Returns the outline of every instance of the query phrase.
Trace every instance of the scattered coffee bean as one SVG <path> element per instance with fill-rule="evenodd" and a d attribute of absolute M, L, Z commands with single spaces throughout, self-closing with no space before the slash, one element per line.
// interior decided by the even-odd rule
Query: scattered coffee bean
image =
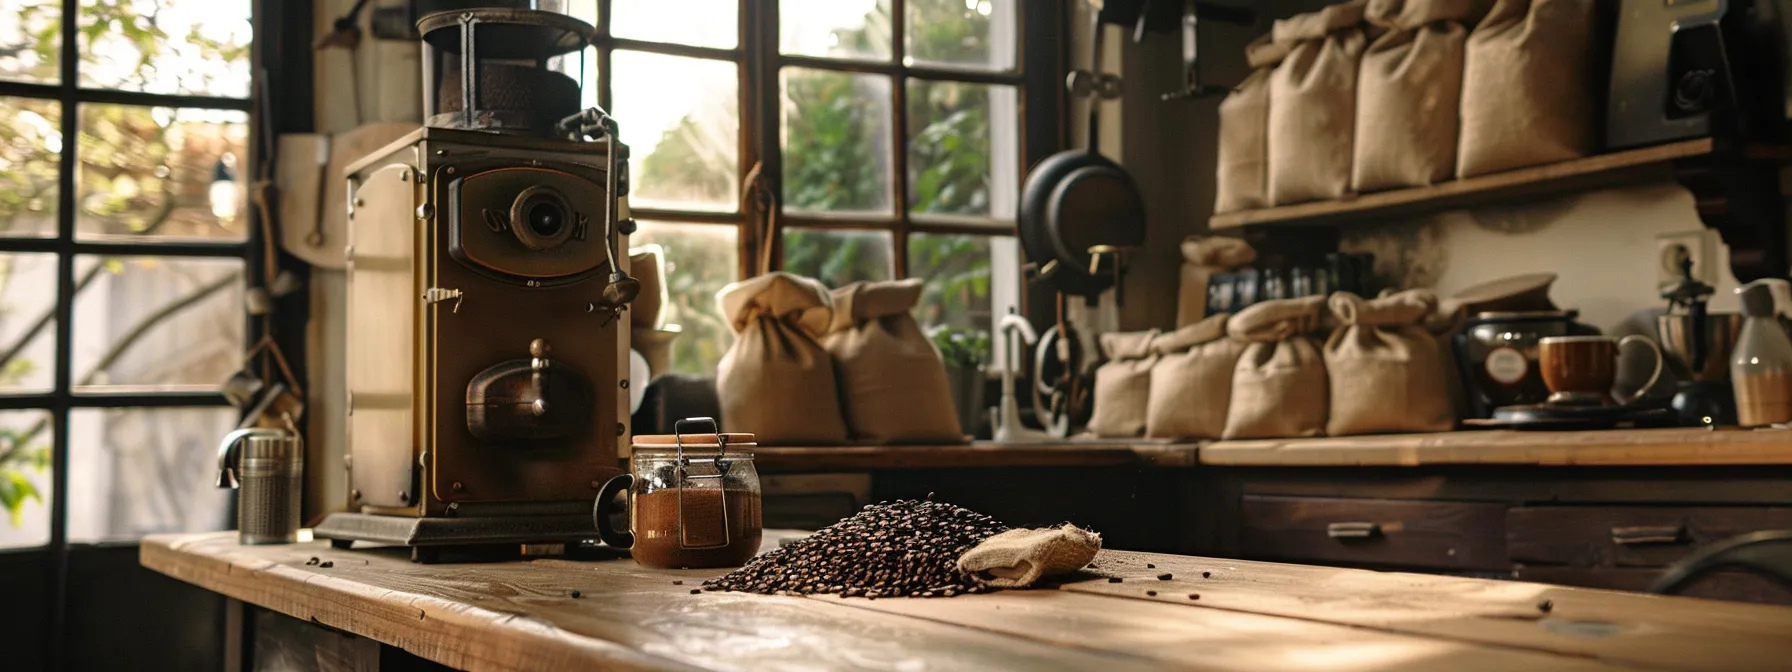
<path fill-rule="evenodd" d="M 1122 583 L 1123 579 L 1119 577 L 1110 577 L 1108 580 L 1109 583 Z"/>
<path fill-rule="evenodd" d="M 570 593 L 570 597 L 574 598 L 578 598 L 582 597 L 581 591 L 577 590 L 572 590 Z"/>
<path fill-rule="evenodd" d="M 976 544 L 1009 528 L 994 518 L 959 507 L 930 500 L 905 500 L 865 506 L 860 512 L 802 539 L 761 554 L 734 572 L 703 582 L 705 589 L 770 594 L 833 594 L 849 597 L 948 597 L 991 590 L 981 581 L 956 569 L 957 558 Z"/>
<path fill-rule="evenodd" d="M 690 590 L 690 594 L 699 594 L 703 591 L 700 589 L 695 589 L 695 588 Z"/>
<path fill-rule="evenodd" d="M 1149 568 L 1156 568 L 1155 564 L 1147 563 L 1146 567 Z"/>
<path fill-rule="evenodd" d="M 1150 590 L 1146 592 L 1147 596 L 1154 597 L 1158 595 L 1157 591 L 1151 590 Z"/>
<path fill-rule="evenodd" d="M 1553 610 L 1553 600 L 1544 600 L 1537 605 L 1537 608 L 1542 612 L 1547 613 Z"/>
<path fill-rule="evenodd" d="M 1173 574 L 1169 573 L 1164 573 L 1157 576 L 1157 579 L 1167 581 L 1173 579 Z"/>
<path fill-rule="evenodd" d="M 671 585 L 683 585 L 684 582 L 681 580 L 673 580 Z"/>
<path fill-rule="evenodd" d="M 1200 598 L 1199 594 L 1192 593 L 1188 595 L 1188 599 L 1193 600 L 1197 600 Z"/>
<path fill-rule="evenodd" d="M 309 566 L 319 565 L 320 559 L 314 556 L 309 558 L 305 564 Z"/>
<path fill-rule="evenodd" d="M 317 567 L 324 568 L 329 568 L 333 567 L 333 561 L 322 561 Z"/>
<path fill-rule="evenodd" d="M 1203 571 L 1202 573 L 1202 577 L 1205 578 L 1210 578 L 1211 576 L 1211 572 L 1207 571 Z"/>

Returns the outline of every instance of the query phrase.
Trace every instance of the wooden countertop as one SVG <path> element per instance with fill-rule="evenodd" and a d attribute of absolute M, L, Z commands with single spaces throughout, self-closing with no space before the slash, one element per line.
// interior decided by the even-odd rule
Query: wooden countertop
<path fill-rule="evenodd" d="M 1199 447 L 1199 462 L 1204 465 L 1251 466 L 1405 466 L 1456 465 L 1632 466 L 1792 465 L 1792 430 L 1633 429 L 1559 432 L 1497 430 L 1398 435 L 1213 442 Z"/>
<path fill-rule="evenodd" d="M 1052 588 L 930 600 L 692 594 L 690 588 L 718 571 L 650 571 L 626 559 L 416 566 L 395 550 L 333 550 L 323 542 L 244 548 L 228 533 L 150 536 L 140 547 L 143 566 L 232 598 L 378 641 L 456 668 L 475 670 L 608 669 L 921 669 L 1474 670 L 1774 670 L 1792 659 L 1792 609 L 1566 588 L 1524 583 L 1107 551 L 1098 558 L 1099 571 L 1126 578 L 1123 584 L 1089 576 Z M 306 565 L 312 557 L 333 566 Z"/>
<path fill-rule="evenodd" d="M 759 473 L 826 473 L 935 468 L 1084 467 L 1130 466 L 1188 467 L 1197 465 L 1197 443 L 1177 443 L 1138 439 L 1129 441 L 1083 440 L 1033 444 L 998 444 L 982 441 L 966 445 L 932 446 L 829 446 L 759 447 L 755 449 L 755 462 Z"/>

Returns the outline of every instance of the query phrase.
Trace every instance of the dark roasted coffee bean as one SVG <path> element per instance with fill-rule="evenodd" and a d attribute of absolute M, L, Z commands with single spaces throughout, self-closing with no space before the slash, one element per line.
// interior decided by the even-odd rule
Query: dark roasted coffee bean
<path fill-rule="evenodd" d="M 1158 594 L 1157 591 L 1151 590 L 1146 592 L 1147 596 L 1155 597 Z"/>
<path fill-rule="evenodd" d="M 333 567 L 333 561 L 322 561 L 317 567 L 324 568 L 329 568 Z"/>
<path fill-rule="evenodd" d="M 1108 580 L 1109 583 L 1122 583 L 1123 579 L 1119 577 L 1110 577 Z"/>
<path fill-rule="evenodd" d="M 1211 576 L 1211 572 L 1207 571 L 1203 571 L 1202 573 L 1202 577 L 1205 578 L 1210 578 Z"/>
<path fill-rule="evenodd" d="M 1157 576 L 1157 579 L 1167 581 L 1173 579 L 1173 574 L 1169 573 L 1164 573 Z"/>
<path fill-rule="evenodd" d="M 684 582 L 681 580 L 673 580 L 671 585 L 683 585 Z"/>
<path fill-rule="evenodd" d="M 1188 599 L 1193 600 L 1197 600 L 1200 598 L 1199 594 L 1192 593 L 1188 595 Z"/>
<path fill-rule="evenodd" d="M 581 591 L 577 590 L 571 590 L 570 593 L 570 597 L 574 598 L 578 598 L 582 597 Z"/>
<path fill-rule="evenodd" d="M 702 589 L 693 589 L 689 592 L 692 594 L 698 594 L 703 591 L 700 590 Z"/>
<path fill-rule="evenodd" d="M 1155 564 L 1147 563 L 1146 567 L 1149 568 L 1156 568 Z"/>

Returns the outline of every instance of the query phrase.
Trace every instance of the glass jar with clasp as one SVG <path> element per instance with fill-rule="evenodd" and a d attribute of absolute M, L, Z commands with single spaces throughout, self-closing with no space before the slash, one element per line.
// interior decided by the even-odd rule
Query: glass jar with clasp
<path fill-rule="evenodd" d="M 650 435 L 634 437 L 629 472 L 611 479 L 600 491 L 594 509 L 594 520 L 601 539 L 609 546 L 629 550 L 639 564 L 659 568 L 708 568 L 740 566 L 757 554 L 762 538 L 761 487 L 753 460 L 754 434 L 721 433 L 713 418 L 694 418 L 676 421 L 673 435 Z M 626 493 L 629 523 L 627 531 L 615 530 L 609 515 L 616 512 L 618 495 Z M 683 431 L 686 424 L 707 425 L 710 433 L 688 434 Z"/>

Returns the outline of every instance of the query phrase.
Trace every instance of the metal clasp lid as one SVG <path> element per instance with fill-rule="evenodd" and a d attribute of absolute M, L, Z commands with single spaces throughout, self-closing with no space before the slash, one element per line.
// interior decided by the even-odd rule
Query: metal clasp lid
<path fill-rule="evenodd" d="M 727 547 L 731 542 L 728 511 L 726 480 L 730 465 L 726 458 L 727 438 L 720 432 L 719 425 L 713 418 L 701 417 L 675 420 L 673 433 L 676 450 L 676 473 L 679 504 L 679 536 L 681 549 L 700 549 Z M 687 516 L 686 483 L 700 480 L 716 480 L 713 490 L 717 504 L 713 519 L 704 520 L 696 527 Z M 716 441 L 717 451 L 712 458 L 686 458 L 683 427 L 687 423 L 707 423 Z M 715 473 L 710 475 L 690 475 L 687 467 L 694 462 L 707 462 L 714 465 Z M 719 527 L 719 535 L 714 527 L 705 528 L 705 524 Z M 698 528 L 698 534 L 692 535 L 693 526 Z M 696 494 L 692 500 L 705 496 Z M 699 511 L 705 515 L 709 511 Z"/>
<path fill-rule="evenodd" d="M 235 430 L 224 437 L 218 449 L 218 474 L 215 486 L 221 489 L 232 489 L 238 487 L 237 469 L 240 464 L 240 446 L 248 440 L 261 438 L 274 439 L 284 441 L 288 438 L 286 430 L 262 428 L 249 428 Z"/>

